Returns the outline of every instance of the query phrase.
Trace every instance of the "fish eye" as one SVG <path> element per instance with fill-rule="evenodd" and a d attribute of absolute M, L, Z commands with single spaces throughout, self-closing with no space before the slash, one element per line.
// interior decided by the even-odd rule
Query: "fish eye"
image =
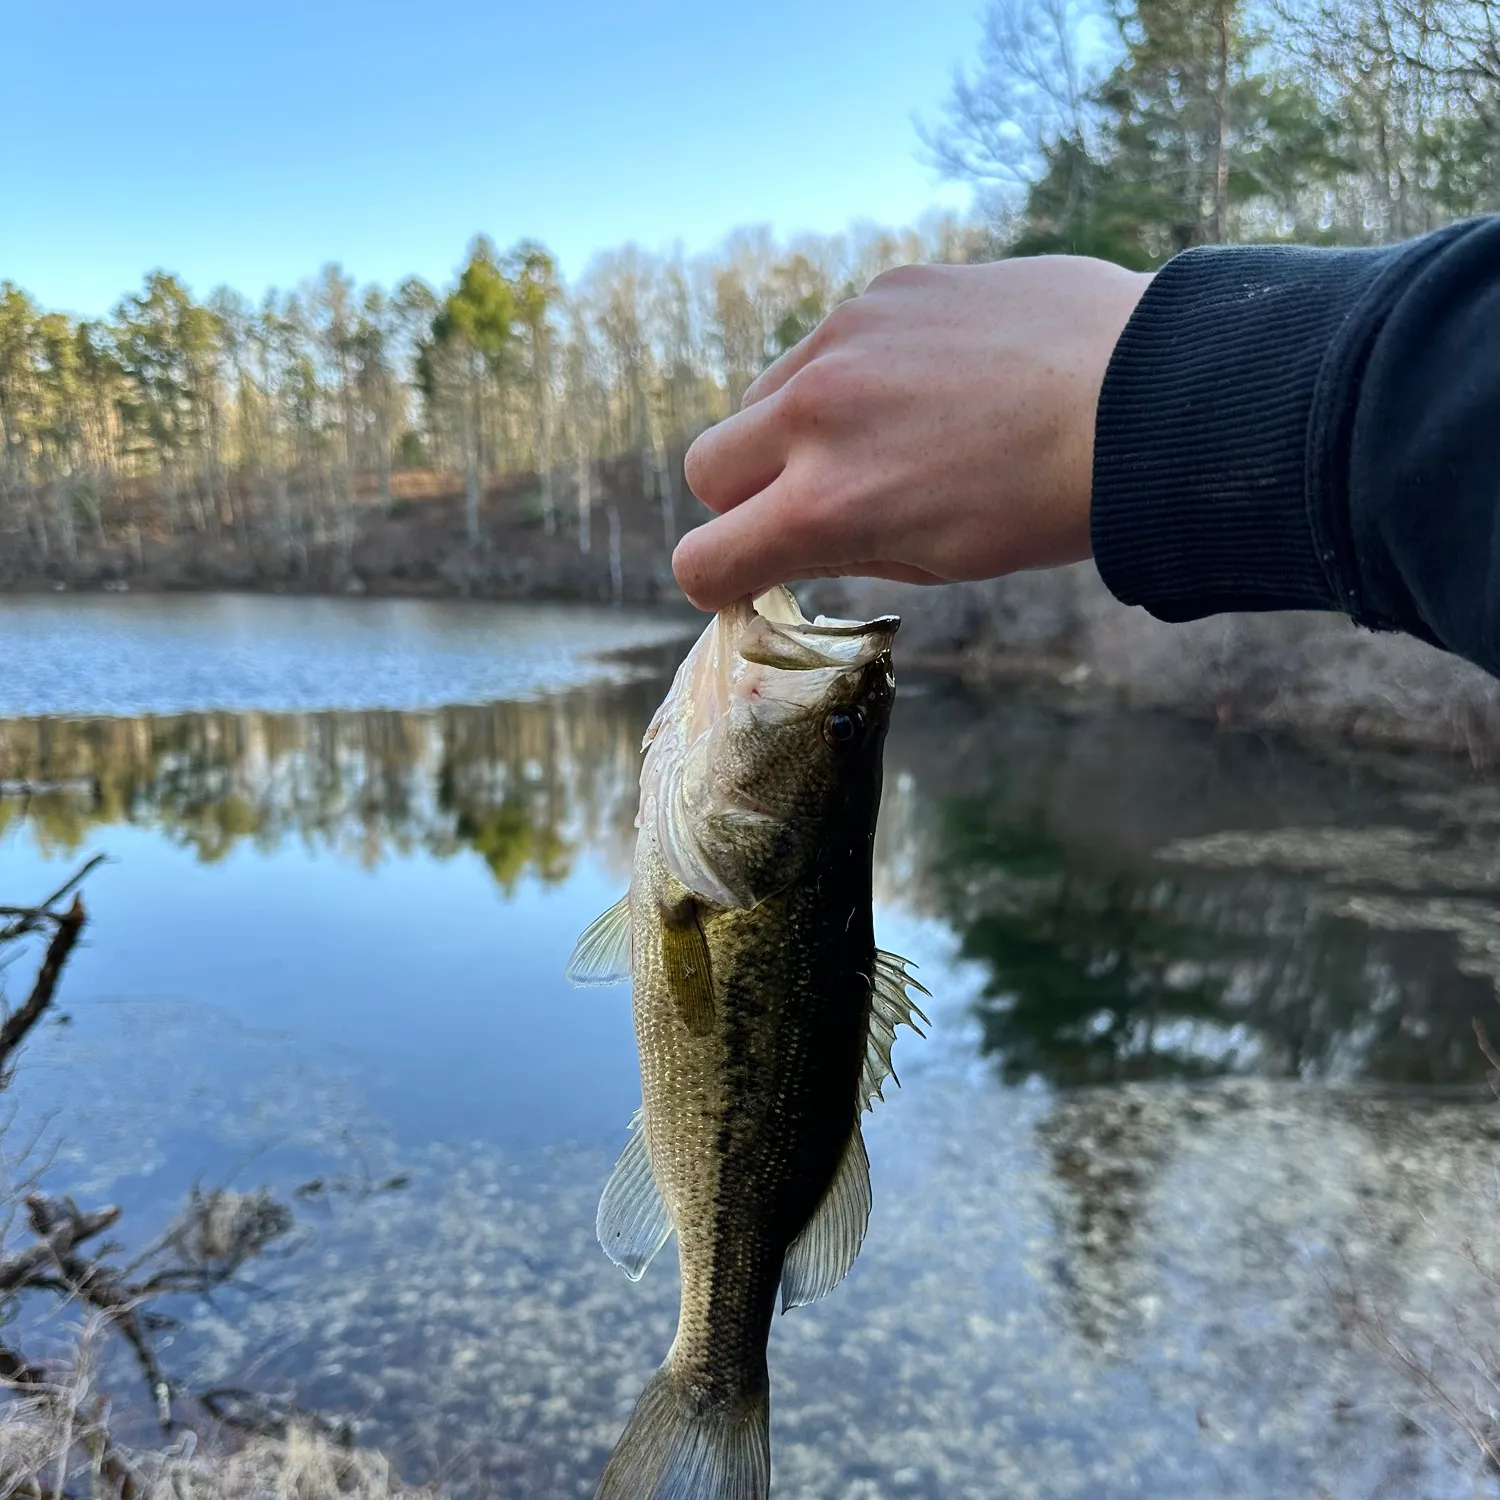
<path fill-rule="evenodd" d="M 862 738 L 866 720 L 861 710 L 856 708 L 848 710 L 836 710 L 826 716 L 823 725 L 823 736 L 828 743 L 836 749 L 849 748 Z"/>

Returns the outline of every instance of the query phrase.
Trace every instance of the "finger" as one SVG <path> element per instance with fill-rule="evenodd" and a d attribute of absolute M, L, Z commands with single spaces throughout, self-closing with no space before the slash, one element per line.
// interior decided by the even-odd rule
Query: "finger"
<path fill-rule="evenodd" d="M 703 433 L 690 445 L 684 458 L 684 475 L 690 490 L 714 512 L 725 512 L 767 489 L 782 474 L 787 458 L 788 432 L 775 409 L 764 405 L 735 414 Z"/>
<path fill-rule="evenodd" d="M 894 562 L 879 561 L 873 562 L 850 564 L 839 569 L 839 576 L 880 578 L 892 581 L 927 586 L 943 585 L 954 581 L 940 575 L 918 567 Z"/>
<path fill-rule="evenodd" d="M 749 408 L 783 387 L 787 381 L 810 361 L 816 352 L 814 341 L 823 325 L 821 324 L 765 369 L 748 387 L 741 400 L 741 410 Z"/>
<path fill-rule="evenodd" d="M 780 583 L 817 577 L 864 576 L 918 584 L 936 584 L 952 581 L 926 569 L 890 559 L 871 560 L 875 538 L 842 506 L 839 512 L 808 500 L 806 489 L 784 474 L 760 495 L 692 531 L 679 542 L 672 559 L 674 573 L 686 596 L 700 609 L 715 610 Z"/>
<path fill-rule="evenodd" d="M 821 536 L 816 512 L 793 504 L 788 479 L 784 474 L 762 493 L 688 533 L 678 544 L 672 559 L 673 570 L 686 596 L 701 609 L 714 610 L 790 578 L 809 576 L 813 568 L 838 565 L 837 536 Z"/>
<path fill-rule="evenodd" d="M 779 583 L 791 583 L 801 580 L 843 577 L 877 579 L 919 586 L 937 586 L 952 583 L 952 579 L 911 565 L 888 561 L 862 561 L 833 565 L 804 566 L 786 577 L 767 578 L 762 582 L 750 585 L 742 592 L 724 600 L 724 605 L 747 595 L 754 596 Z M 690 594 L 690 601 L 702 609 L 710 611 L 723 606 L 718 604 L 701 603 Z"/>

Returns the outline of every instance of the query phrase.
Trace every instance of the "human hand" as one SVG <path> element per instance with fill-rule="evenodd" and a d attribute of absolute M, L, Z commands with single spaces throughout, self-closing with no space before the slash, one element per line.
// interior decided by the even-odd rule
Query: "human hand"
<path fill-rule="evenodd" d="M 911 266 L 884 273 L 764 372 L 747 391 L 741 410 L 696 439 L 684 459 L 688 486 L 718 515 L 680 540 L 672 564 L 683 590 L 698 607 L 710 610 L 792 579 L 858 574 L 926 584 L 979 578 L 1080 560 L 1089 555 L 1089 510 L 1095 413 L 1110 353 L 1151 277 L 1085 257 L 1040 257 L 973 266 Z"/>

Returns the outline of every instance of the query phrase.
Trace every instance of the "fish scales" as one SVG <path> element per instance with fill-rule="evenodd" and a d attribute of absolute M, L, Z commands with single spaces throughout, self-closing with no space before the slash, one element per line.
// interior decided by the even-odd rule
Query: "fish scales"
<path fill-rule="evenodd" d="M 784 589 L 720 613 L 688 655 L 648 732 L 631 891 L 581 937 L 568 972 L 580 984 L 632 979 L 643 1108 L 599 1207 L 599 1234 L 606 1251 L 634 1278 L 675 1230 L 682 1281 L 678 1330 L 663 1365 L 645 1389 L 599 1485 L 598 1500 L 765 1500 L 770 1480 L 767 1341 L 779 1291 L 784 1309 L 818 1299 L 845 1275 L 861 1244 L 871 1199 L 859 1118 L 887 1077 L 895 1027 L 919 1019 L 905 962 L 875 948 L 870 887 L 883 743 L 894 693 L 889 644 L 898 622 L 807 622 Z"/>
<path fill-rule="evenodd" d="M 656 1178 L 677 1230 L 683 1287 L 681 1319 L 671 1358 L 676 1367 L 733 1398 L 764 1387 L 765 1345 L 786 1248 L 808 1221 L 830 1184 L 857 1120 L 856 1090 L 866 1037 L 874 943 L 867 922 L 851 930 L 809 891 L 800 888 L 747 912 L 717 912 L 704 923 L 720 1009 L 719 1023 L 707 1037 L 693 1037 L 681 1025 L 664 976 L 660 947 L 648 928 L 640 952 L 637 1024 L 648 1147 Z M 831 859 L 827 880 L 846 915 L 860 878 Z"/>

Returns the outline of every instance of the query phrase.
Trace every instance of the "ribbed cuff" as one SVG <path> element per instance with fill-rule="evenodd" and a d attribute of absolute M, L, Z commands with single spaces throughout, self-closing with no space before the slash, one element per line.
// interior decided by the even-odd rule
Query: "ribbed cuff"
<path fill-rule="evenodd" d="M 1277 247 L 1212 247 L 1185 252 L 1157 273 L 1116 346 L 1101 392 L 1096 425 L 1091 520 L 1094 557 L 1104 582 L 1118 598 L 1174 623 L 1228 611 L 1349 608 L 1344 572 L 1309 490 L 1309 462 L 1318 441 L 1319 372 L 1370 287 L 1398 252 Z"/>

